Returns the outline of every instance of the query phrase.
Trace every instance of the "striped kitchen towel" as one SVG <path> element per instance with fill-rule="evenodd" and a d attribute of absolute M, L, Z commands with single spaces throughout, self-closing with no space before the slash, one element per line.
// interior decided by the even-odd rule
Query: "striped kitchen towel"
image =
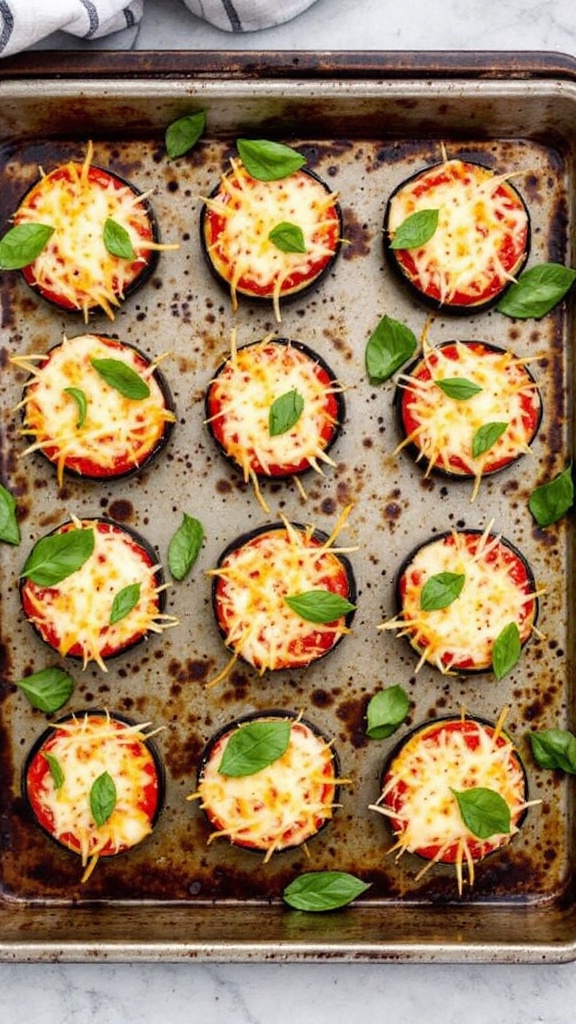
<path fill-rule="evenodd" d="M 0 56 L 6 56 L 26 49 L 57 31 L 63 31 L 83 39 L 96 39 L 137 25 L 143 17 L 145 0 L 0 0 Z M 313 4 L 316 0 L 182 0 L 191 13 L 220 29 L 231 32 L 254 31 L 280 24 L 295 17 Z"/>

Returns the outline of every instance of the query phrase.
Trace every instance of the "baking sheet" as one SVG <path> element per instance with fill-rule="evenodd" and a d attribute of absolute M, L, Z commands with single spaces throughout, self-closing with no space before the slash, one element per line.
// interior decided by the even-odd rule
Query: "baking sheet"
<path fill-rule="evenodd" d="M 572 262 L 576 95 L 573 66 L 567 60 L 554 78 L 545 59 L 526 62 L 519 76 L 479 77 L 480 60 L 468 76 L 445 59 L 423 76 L 362 70 L 345 76 L 341 61 L 297 69 L 283 56 L 284 72 L 261 59 L 257 74 L 235 54 L 233 73 L 225 57 L 197 73 L 154 76 L 154 55 L 142 56 L 142 73 L 93 80 L 43 75 L 0 82 L 1 224 L 5 223 L 37 169 L 82 156 L 91 137 L 97 162 L 154 191 L 152 200 L 165 242 L 180 241 L 180 251 L 163 253 L 154 279 L 126 303 L 114 322 L 95 316 L 89 329 L 135 343 L 151 356 L 168 353 L 162 365 L 176 400 L 178 420 L 169 449 L 138 478 L 105 486 L 69 480 L 59 491 L 53 470 L 39 457 L 22 458 L 16 407 L 25 377 L 9 364 L 9 355 L 37 352 L 85 329 L 80 319 L 48 308 L 12 274 L 1 280 L 2 478 L 18 497 L 22 531 L 21 548 L 2 547 L 2 900 L 0 904 L 0 956 L 4 959 L 148 958 L 281 959 L 573 959 L 574 939 L 571 781 L 535 769 L 525 735 L 530 728 L 572 727 L 571 537 L 569 520 L 544 532 L 536 530 L 525 503 L 534 486 L 564 467 L 571 451 L 572 309 L 564 304 L 541 322 L 515 323 L 496 313 L 453 319 L 438 314 L 428 326 L 429 341 L 479 338 L 535 358 L 532 369 L 543 393 L 544 420 L 532 453 L 509 471 L 484 481 L 473 505 L 470 484 L 425 478 L 407 454 L 393 455 L 399 439 L 392 409 L 393 381 L 375 389 L 367 380 L 363 364 L 366 340 L 384 313 L 423 333 L 430 315 L 403 291 L 383 264 L 381 225 L 386 200 L 393 186 L 443 152 L 511 171 L 531 210 L 533 234 L 531 261 Z M 19 775 L 28 747 L 46 723 L 12 684 L 26 673 L 57 662 L 21 619 L 16 582 L 27 553 L 36 538 L 72 514 L 105 514 L 136 527 L 156 546 L 165 565 L 168 540 L 185 510 L 206 523 L 206 543 L 189 579 L 169 588 L 168 609 L 181 625 L 109 664 L 108 673 L 61 661 L 78 682 L 67 710 L 104 706 L 165 727 L 158 740 L 169 777 L 167 805 L 153 836 L 134 852 L 99 865 L 87 886 L 79 885 L 78 859 L 54 847 L 27 821 L 19 796 Z M 428 717 L 461 710 L 495 719 L 503 706 L 511 706 L 506 724 L 527 762 L 532 797 L 542 800 L 509 848 L 478 867 L 475 886 L 458 899 L 453 870 L 439 867 L 415 882 L 420 862 L 406 854 L 398 863 L 385 852 L 392 844 L 383 818 L 370 811 L 384 758 L 403 731 L 383 743 L 365 739 L 365 710 L 371 695 L 394 682 L 406 687 L 412 706 L 403 730 Z M 241 664 L 214 690 L 204 684 L 228 660 L 210 609 L 208 570 L 234 536 L 283 514 L 329 531 L 348 502 L 354 506 L 344 538 L 359 549 L 352 557 L 360 594 L 353 632 L 329 657 L 299 673 L 280 672 L 263 678 Z M 198 212 L 240 137 L 248 134 L 290 142 L 340 194 L 347 244 L 329 279 L 306 298 L 283 304 L 280 326 L 269 308 L 242 302 L 236 315 L 204 264 L 198 242 Z M 544 637 L 533 639 L 515 670 L 498 684 L 489 676 L 453 680 L 425 667 L 415 676 L 416 658 L 402 639 L 376 629 L 392 613 L 394 571 L 414 545 L 452 526 L 483 527 L 490 522 L 528 556 L 539 584 L 544 586 L 539 625 Z M 287 852 L 268 862 L 219 841 L 207 846 L 208 829 L 197 804 L 189 803 L 199 752 L 214 730 L 242 713 L 272 707 L 300 710 L 333 736 L 348 784 L 332 824 L 303 851 Z M 229 348 L 233 328 L 241 345 L 272 333 L 306 342 L 327 360 L 346 387 L 347 425 L 333 453 L 338 465 L 323 477 L 306 477 L 306 501 L 291 483 L 264 486 L 270 516 L 215 449 L 203 422 L 204 387 Z M 348 910 L 324 916 L 290 912 L 281 902 L 282 887 L 302 870 L 350 870 L 373 884 L 367 895 Z M 208 131 L 193 154 L 170 163 L 163 149 L 163 129 L 177 116 L 199 109 L 208 112 Z"/>

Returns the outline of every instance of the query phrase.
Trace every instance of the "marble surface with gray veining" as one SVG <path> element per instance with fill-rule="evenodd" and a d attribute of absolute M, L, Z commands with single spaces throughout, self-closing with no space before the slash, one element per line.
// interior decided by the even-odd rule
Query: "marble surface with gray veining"
<path fill-rule="evenodd" d="M 37 1024 L 180 1024 L 232 1021 L 236 1024 L 340 1024 L 389 1021 L 399 1024 L 424 1020 L 425 1024 L 486 1024 L 493 1021 L 517 1024 L 568 1024 L 576 1019 L 576 965 L 508 966 L 495 965 L 357 964 L 340 965 L 318 964 L 181 964 L 0 965 L 0 1024 L 20 1019 Z M 222 33 L 193 18 L 177 0 L 145 0 L 145 17 L 138 29 L 85 46 L 91 49 L 230 49 L 341 50 L 345 49 L 430 50 L 543 50 L 576 54 L 576 5 L 574 0 L 384 0 L 320 0 L 301 17 L 273 30 L 236 37 Z M 60 32 L 38 45 L 52 49 L 78 48 L 78 42 Z"/>

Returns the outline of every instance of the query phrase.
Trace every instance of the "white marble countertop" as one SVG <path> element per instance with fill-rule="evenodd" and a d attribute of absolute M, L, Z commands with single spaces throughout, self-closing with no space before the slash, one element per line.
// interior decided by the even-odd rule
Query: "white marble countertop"
<path fill-rule="evenodd" d="M 138 964 L 0 965 L 0 1022 L 21 1019 L 42 1024 L 131 1024 L 234 1021 L 238 1024 L 341 1024 L 389 1019 L 398 1024 L 421 1020 L 429 1024 L 482 1024 L 504 1020 L 509 1024 L 565 1024 L 573 1020 L 576 1001 L 576 965 L 519 966 L 394 964 L 253 964 Z M 320 0 L 300 18 L 273 30 L 238 37 L 222 33 L 193 18 L 177 0 L 145 0 L 145 16 L 140 28 L 83 46 L 88 49 L 123 49 L 374 50 L 540 50 L 576 54 L 576 9 L 573 0 L 438 0 L 432 3 L 415 0 Z M 37 48 L 61 49 L 80 48 L 77 41 L 57 32 Z"/>

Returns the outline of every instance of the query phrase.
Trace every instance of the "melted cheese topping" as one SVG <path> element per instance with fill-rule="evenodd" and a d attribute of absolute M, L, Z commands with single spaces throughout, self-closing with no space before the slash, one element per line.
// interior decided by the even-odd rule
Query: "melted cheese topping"
<path fill-rule="evenodd" d="M 506 625 L 512 622 L 517 624 L 522 644 L 526 641 L 534 625 L 537 595 L 518 555 L 499 537 L 486 532 L 479 536 L 456 532 L 420 547 L 402 576 L 402 614 L 379 628 L 400 629 L 399 635 L 408 636 L 412 645 L 422 653 L 418 668 L 429 661 L 444 673 L 463 667 L 474 669 L 487 669 L 491 667 L 494 642 Z M 465 581 L 460 595 L 445 608 L 427 611 L 421 608 L 422 588 L 432 576 L 445 572 L 464 575 Z M 518 580 L 518 569 L 523 579 Z"/>
<path fill-rule="evenodd" d="M 64 783 L 57 789 L 50 771 L 43 774 L 41 789 L 32 791 L 28 785 L 28 796 L 40 817 L 51 822 L 50 830 L 54 837 L 81 855 L 83 867 L 89 866 L 81 881 L 86 881 L 100 855 L 113 855 L 138 844 L 152 831 L 153 823 L 149 812 L 143 804 L 144 791 L 151 785 L 158 786 L 157 771 L 152 754 L 145 744 L 145 726 L 130 726 L 108 717 L 85 714 L 57 724 L 52 735 L 43 748 L 56 759 L 63 775 Z M 95 781 L 105 771 L 111 776 L 116 790 L 116 804 L 108 820 L 102 825 L 95 824 L 90 805 L 90 792 Z"/>
<path fill-rule="evenodd" d="M 437 209 L 439 213 L 438 227 L 430 240 L 420 247 L 408 251 L 414 267 L 413 284 L 425 293 L 436 292 L 441 303 L 448 303 L 458 295 L 482 298 L 488 293 L 498 292 L 512 279 L 526 252 L 528 233 L 528 214 L 519 196 L 503 175 L 496 175 L 488 169 L 454 159 L 419 175 L 400 188 L 391 199 L 387 226 L 392 238 L 400 225 L 408 216 L 425 209 Z M 511 266 L 508 261 L 510 243 L 515 255 Z M 396 250 L 395 257 L 403 263 L 402 250 Z"/>
<path fill-rule="evenodd" d="M 277 320 L 280 320 L 279 300 L 281 296 L 297 290 L 317 277 L 334 256 L 340 243 L 336 195 L 328 192 L 324 185 L 303 169 L 277 181 L 260 181 L 251 177 L 240 162 L 233 161 L 232 170 L 223 177 L 218 193 L 206 200 L 205 236 L 208 254 L 217 272 L 230 284 L 233 308 L 237 308 L 237 291 L 252 295 L 264 295 L 273 299 Z M 284 252 L 269 238 L 270 232 L 282 222 L 297 225 L 303 232 L 305 253 Z M 218 227 L 214 226 L 210 213 L 218 215 Z"/>
<path fill-rule="evenodd" d="M 474 499 L 477 493 L 482 475 L 494 465 L 507 464 L 528 450 L 539 420 L 541 404 L 537 386 L 522 362 L 506 351 L 499 351 L 477 343 L 457 342 L 435 348 L 425 347 L 423 362 L 429 373 L 420 378 L 421 367 L 417 367 L 413 375 L 400 377 L 401 386 L 409 393 L 404 400 L 408 415 L 418 423 L 398 448 L 413 443 L 419 448 L 419 455 L 428 461 L 427 475 L 434 468 L 475 477 Z M 491 448 L 476 458 L 472 454 L 474 437 L 480 428 L 490 422 L 504 422 L 508 426 Z M 464 400 L 457 400 L 445 394 L 437 382 L 455 377 L 466 379 L 481 388 L 480 392 Z"/>
<path fill-rule="evenodd" d="M 58 482 L 62 483 L 64 469 L 69 467 L 81 473 L 85 465 L 90 475 L 115 476 L 119 465 L 121 473 L 139 466 L 150 455 L 164 435 L 167 423 L 175 422 L 174 413 L 166 407 L 166 401 L 155 375 L 155 367 L 132 348 L 94 335 L 88 334 L 65 340 L 45 356 L 38 356 L 42 361 L 40 366 L 34 367 L 34 357 L 12 358 L 14 363 L 29 370 L 32 375 L 26 385 L 24 434 L 33 436 L 34 442 L 24 454 L 42 450 L 57 464 Z M 123 362 L 138 374 L 150 389 L 149 397 L 137 400 L 128 398 L 107 383 L 91 364 L 93 358 L 111 358 Z M 86 415 L 83 423 L 79 426 L 78 405 L 72 396 L 66 392 L 66 388 L 76 388 L 83 392 L 86 402 Z"/>
<path fill-rule="evenodd" d="M 456 864 L 460 892 L 462 888 L 462 862 L 467 862 L 471 885 L 474 877 L 474 861 L 507 844 L 518 829 L 517 824 L 527 806 L 525 776 L 513 746 L 499 731 L 474 720 L 463 720 L 460 728 L 454 728 L 454 723 L 445 726 L 435 723 L 413 734 L 403 746 L 390 765 L 378 803 L 372 807 L 393 820 L 394 830 L 399 839 L 393 849 L 399 851 L 398 856 L 407 851 L 432 858 L 432 862 L 447 860 Z M 494 834 L 482 841 L 464 824 L 455 794 L 477 787 L 486 788 L 499 794 L 509 807 L 511 823 L 509 832 Z"/>
<path fill-rule="evenodd" d="M 56 647 L 60 654 L 65 656 L 71 651 L 79 651 L 84 667 L 93 660 L 106 672 L 104 657 L 122 650 L 149 632 L 161 632 L 166 626 L 176 624 L 176 620 L 159 612 L 159 595 L 163 587 L 158 585 L 157 575 L 160 565 L 152 565 L 147 554 L 128 533 L 118 526 L 87 521 L 76 525 L 94 531 L 94 552 L 81 567 L 56 585 L 44 589 L 27 579 L 23 585 L 23 598 L 29 619 L 46 641 Z M 116 623 L 110 624 L 113 601 L 120 591 L 134 583 L 140 586 L 139 598 L 135 607 Z"/>
<path fill-rule="evenodd" d="M 197 793 L 192 796 L 201 800 L 201 805 L 216 828 L 207 841 L 224 836 L 233 843 L 266 851 L 266 861 L 277 850 L 302 844 L 317 832 L 324 822 L 332 817 L 336 782 L 333 764 L 333 753 L 328 743 L 299 720 L 292 725 L 288 748 L 280 758 L 254 774 L 242 777 L 232 777 L 221 774 L 218 769 L 231 732 L 226 734 L 215 746 L 203 769 Z"/>

